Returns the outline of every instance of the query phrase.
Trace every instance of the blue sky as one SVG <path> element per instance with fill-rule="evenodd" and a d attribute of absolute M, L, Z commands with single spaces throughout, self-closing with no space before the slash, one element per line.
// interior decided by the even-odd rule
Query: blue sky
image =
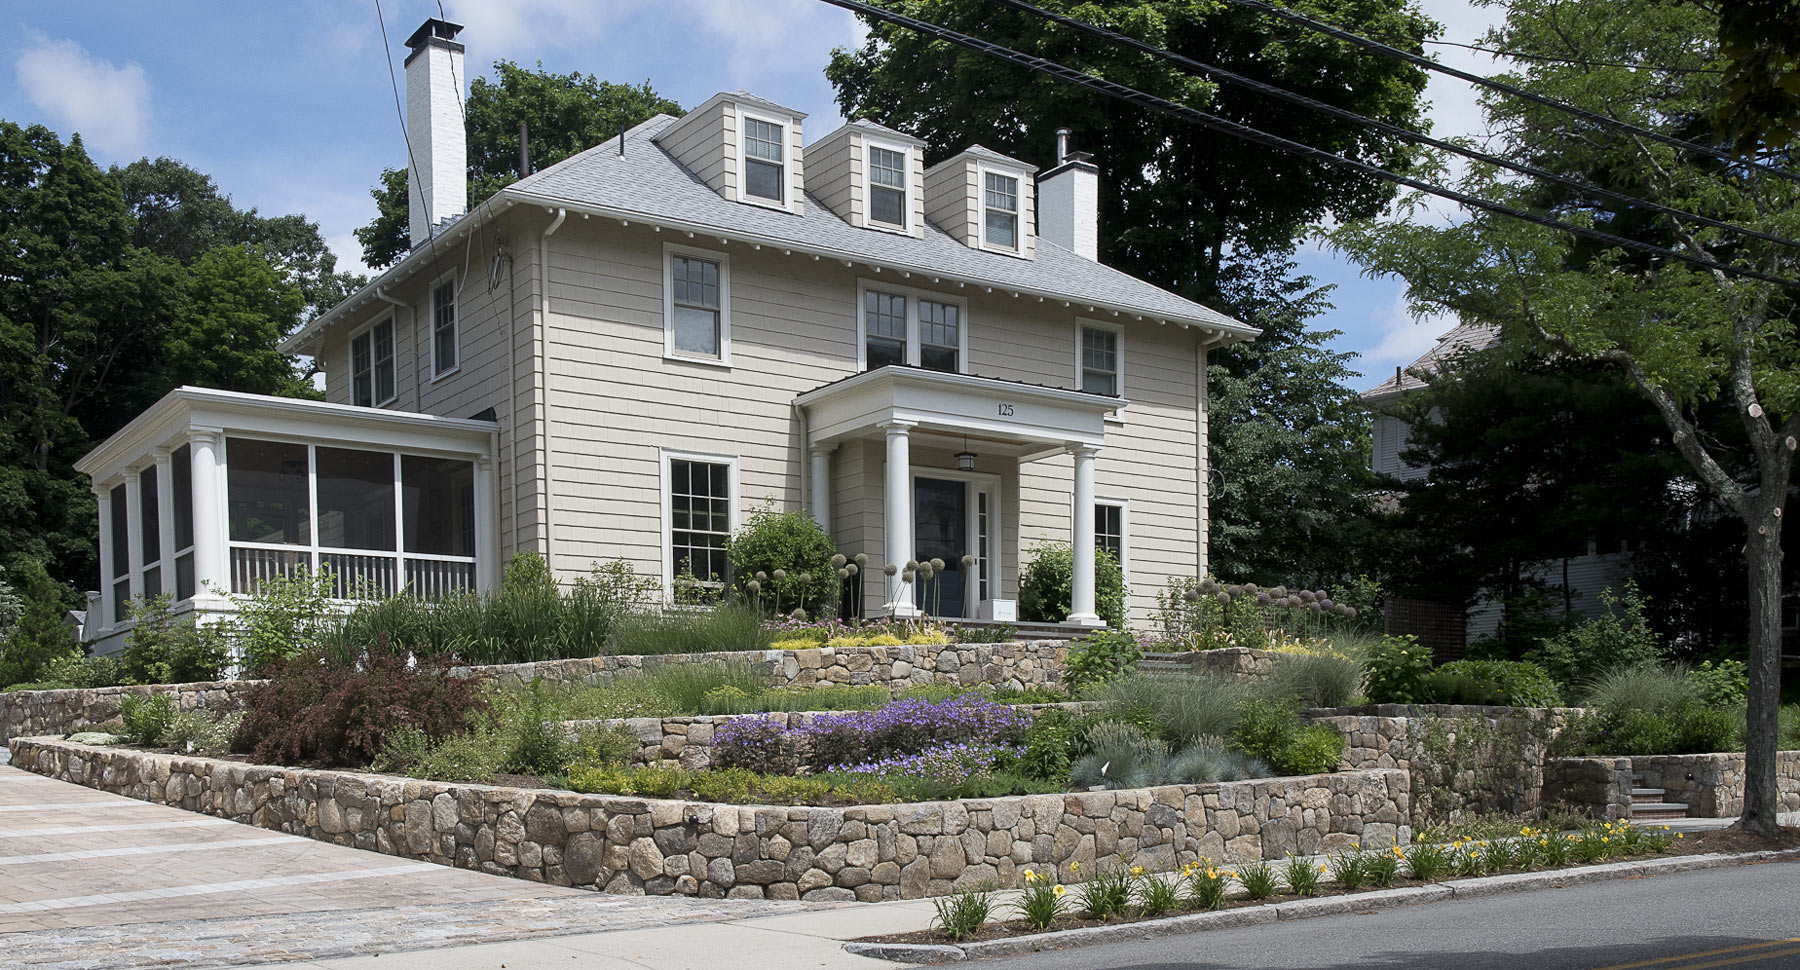
<path fill-rule="evenodd" d="M 235 202 L 271 214 L 300 212 L 318 223 L 343 265 L 361 267 L 352 231 L 375 214 L 368 190 L 382 168 L 404 164 L 404 149 L 374 2 L 122 4 L 67 0 L 7 7 L 16 25 L 0 42 L 0 119 L 80 132 L 89 151 L 102 165 L 167 154 L 210 174 Z M 450 19 L 463 23 L 471 68 L 503 58 L 630 83 L 648 80 L 662 94 L 687 105 L 740 86 L 806 112 L 808 140 L 833 130 L 841 119 L 822 71 L 833 47 L 857 44 L 863 34 L 851 14 L 814 0 L 516 0 L 512 2 L 445 2 Z M 1425 351 L 1450 324 L 1442 319 L 1412 320 L 1397 282 L 1363 279 L 1353 265 L 1310 244 L 1300 253 L 1301 270 L 1336 286 L 1336 311 L 1315 323 L 1345 332 L 1337 347 L 1361 353 L 1359 389 L 1370 386 Z M 1456 82 L 1438 77 L 1429 92 L 1438 133 L 1470 133 L 1478 123 L 1473 95 Z M 1472 42 L 1493 16 L 1460 0 L 1422 0 L 1427 13 L 1446 24 L 1445 39 Z M 384 0 L 382 6 L 398 72 L 406 35 L 439 9 L 434 1 Z M 1488 74 L 1496 68 L 1485 57 L 1440 47 L 1446 62 Z"/>

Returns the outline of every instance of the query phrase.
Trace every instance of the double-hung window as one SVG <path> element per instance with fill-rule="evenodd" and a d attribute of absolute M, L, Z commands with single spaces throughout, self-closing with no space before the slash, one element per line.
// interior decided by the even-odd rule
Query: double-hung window
<path fill-rule="evenodd" d="M 665 298 L 665 354 L 677 358 L 729 363 L 729 264 L 725 254 L 672 248 L 666 249 L 667 283 Z"/>
<path fill-rule="evenodd" d="M 984 243 L 992 247 L 1016 251 L 1019 247 L 1019 197 L 1020 179 L 1014 176 L 993 172 L 984 172 L 983 184 Z"/>
<path fill-rule="evenodd" d="M 1095 533 L 1095 547 L 1109 551 L 1121 565 L 1125 563 L 1127 546 L 1126 537 L 1125 506 L 1119 503 L 1109 502 L 1097 502 L 1094 509 Z"/>
<path fill-rule="evenodd" d="M 732 468 L 729 462 L 686 457 L 666 456 L 665 462 L 670 582 L 693 581 L 706 590 L 722 590 L 729 579 L 726 549 L 732 527 Z"/>
<path fill-rule="evenodd" d="M 359 406 L 384 406 L 396 397 L 395 341 L 393 320 L 390 316 L 352 337 L 350 347 L 352 387 L 352 403 Z"/>
<path fill-rule="evenodd" d="M 876 287 L 865 284 L 862 289 L 861 325 L 863 369 L 870 370 L 893 364 L 907 365 L 953 373 L 963 372 L 967 340 L 964 317 L 967 308 L 962 301 L 937 298 L 924 292 L 898 287 Z"/>
<path fill-rule="evenodd" d="M 786 180 L 784 143 L 785 131 L 784 125 L 749 116 L 743 116 L 744 190 L 747 196 L 780 204 L 786 202 L 785 185 Z"/>
<path fill-rule="evenodd" d="M 900 229 L 907 228 L 906 210 L 907 158 L 906 153 L 876 146 L 869 146 L 869 220 L 874 223 Z"/>
<path fill-rule="evenodd" d="M 458 370 L 457 310 L 456 301 L 457 293 L 454 278 L 444 281 L 432 290 L 432 371 L 434 379 Z"/>
<path fill-rule="evenodd" d="M 1079 388 L 1083 391 L 1110 396 L 1122 394 L 1122 331 L 1111 327 L 1083 323 L 1078 325 L 1077 363 Z"/>

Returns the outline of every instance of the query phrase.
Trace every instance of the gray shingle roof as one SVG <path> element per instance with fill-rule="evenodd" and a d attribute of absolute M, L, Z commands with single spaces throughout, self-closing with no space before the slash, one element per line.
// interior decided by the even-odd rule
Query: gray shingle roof
<path fill-rule="evenodd" d="M 1499 342 L 1499 331 L 1492 327 L 1468 324 L 1461 324 L 1437 338 L 1438 342 L 1432 349 L 1414 361 L 1394 377 L 1362 393 L 1363 399 L 1373 401 L 1392 397 L 1426 387 L 1428 377 L 1439 370 L 1444 362 L 1462 353 L 1487 349 Z"/>
<path fill-rule="evenodd" d="M 503 194 L 533 203 L 594 208 L 655 223 L 659 221 L 748 237 L 764 245 L 790 245 L 796 249 L 1035 294 L 1081 304 L 1197 324 L 1242 335 L 1259 332 L 1244 323 L 1039 238 L 1034 261 L 973 249 L 929 224 L 922 239 L 854 227 L 809 195 L 802 215 L 726 200 L 651 140 L 676 119 L 660 115 L 627 132 L 621 157 L 617 138 L 547 168 L 502 190 Z"/>

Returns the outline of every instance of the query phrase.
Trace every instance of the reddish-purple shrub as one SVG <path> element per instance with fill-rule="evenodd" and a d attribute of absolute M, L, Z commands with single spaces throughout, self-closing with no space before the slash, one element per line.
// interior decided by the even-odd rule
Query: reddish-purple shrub
<path fill-rule="evenodd" d="M 380 752 L 389 733 L 402 726 L 414 727 L 435 739 L 464 730 L 472 716 L 486 709 L 488 700 L 477 680 L 451 677 L 437 668 L 410 665 L 407 655 L 390 651 L 384 637 L 369 654 L 349 662 L 328 654 L 309 654 L 280 663 L 267 683 L 252 688 L 245 696 L 245 715 L 233 743 L 234 750 L 248 751 L 254 760 L 264 763 L 362 767 L 371 763 Z"/>

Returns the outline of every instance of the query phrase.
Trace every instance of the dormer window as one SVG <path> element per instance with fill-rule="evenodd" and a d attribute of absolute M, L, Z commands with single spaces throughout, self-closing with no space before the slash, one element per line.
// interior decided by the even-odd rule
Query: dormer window
<path fill-rule="evenodd" d="M 746 116 L 743 123 L 744 139 L 744 187 L 748 196 L 780 204 L 785 203 L 784 185 L 786 180 L 786 170 L 784 146 L 785 129 L 783 125 L 758 118 Z"/>
<path fill-rule="evenodd" d="M 986 245 L 1012 250 L 1018 249 L 1019 201 L 1019 179 L 1013 176 L 987 171 L 984 175 L 984 239 Z"/>
<path fill-rule="evenodd" d="M 872 222 L 902 229 L 906 228 L 906 212 L 907 158 L 905 153 L 872 145 L 869 149 L 869 217 Z"/>

